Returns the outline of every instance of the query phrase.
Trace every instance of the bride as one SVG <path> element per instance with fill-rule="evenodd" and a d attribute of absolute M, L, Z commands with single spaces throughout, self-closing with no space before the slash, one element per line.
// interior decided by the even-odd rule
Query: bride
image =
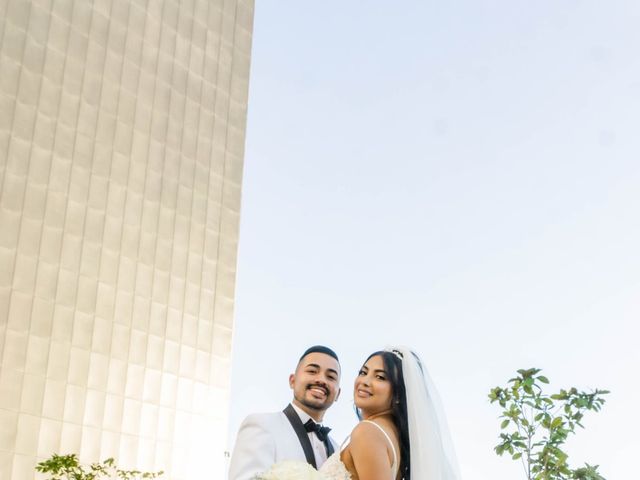
<path fill-rule="evenodd" d="M 372 353 L 366 360 L 359 372 L 354 384 L 354 401 L 360 421 L 354 429 L 340 451 L 335 453 L 319 470 L 321 478 L 329 480 L 340 479 L 363 480 L 459 480 L 455 456 L 437 394 L 418 356 L 408 348 L 398 347 Z"/>

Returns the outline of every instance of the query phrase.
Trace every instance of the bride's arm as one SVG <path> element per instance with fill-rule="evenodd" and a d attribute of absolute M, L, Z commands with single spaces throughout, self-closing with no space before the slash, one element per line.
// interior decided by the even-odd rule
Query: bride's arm
<path fill-rule="evenodd" d="M 382 432 L 374 426 L 366 423 L 361 423 L 356 426 L 352 433 L 349 448 L 355 471 L 359 480 L 389 480 L 391 476 L 391 465 L 392 461 L 387 441 Z"/>

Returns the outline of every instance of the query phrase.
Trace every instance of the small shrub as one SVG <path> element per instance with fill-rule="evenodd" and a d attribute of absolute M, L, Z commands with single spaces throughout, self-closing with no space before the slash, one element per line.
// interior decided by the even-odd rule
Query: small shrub
<path fill-rule="evenodd" d="M 517 370 L 518 376 L 510 379 L 506 387 L 494 387 L 489 394 L 490 403 L 497 402 L 503 410 L 500 428 L 506 432 L 500 434 L 500 442 L 495 448 L 496 453 L 501 456 L 507 452 L 513 460 L 521 460 L 527 480 L 605 480 L 597 471 L 598 466 L 589 465 L 573 470 L 568 466 L 568 456 L 561 448 L 569 436 L 575 433 L 576 427 L 584 428 L 581 422 L 586 411 L 599 411 L 606 400 L 602 397 L 610 392 L 603 390 L 596 390 L 589 393 L 572 388 L 550 395 L 543 393 L 542 384 L 548 384 L 549 380 L 540 373 L 539 369 L 532 368 Z"/>
<path fill-rule="evenodd" d="M 87 466 L 80 463 L 76 454 L 60 455 L 54 454 L 48 459 L 39 463 L 36 467 L 36 471 L 43 473 L 49 474 L 48 480 L 88 480 L 111 479 L 133 480 L 144 479 L 153 479 L 162 475 L 163 471 L 155 472 L 143 472 L 135 470 L 122 470 L 117 467 L 113 458 L 109 458 L 100 463 L 94 463 Z"/>

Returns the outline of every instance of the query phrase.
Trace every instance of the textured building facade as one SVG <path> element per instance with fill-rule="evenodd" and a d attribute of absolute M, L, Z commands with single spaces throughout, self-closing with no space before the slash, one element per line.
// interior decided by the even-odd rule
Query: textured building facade
<path fill-rule="evenodd" d="M 53 453 L 78 453 L 86 463 L 113 456 L 121 466 L 164 471 L 167 479 L 224 478 L 235 274 L 253 12 L 252 0 L 0 0 L 0 480 L 34 478 L 34 464 Z"/>

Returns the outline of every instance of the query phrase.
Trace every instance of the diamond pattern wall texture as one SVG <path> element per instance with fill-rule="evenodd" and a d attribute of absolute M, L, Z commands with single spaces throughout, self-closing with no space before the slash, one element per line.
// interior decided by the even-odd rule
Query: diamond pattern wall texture
<path fill-rule="evenodd" d="M 82 461 L 91 462 L 114 456 L 123 467 L 165 471 L 166 479 L 224 478 L 236 260 L 254 2 L 250 0 L 0 0 L 0 426 L 0 479 L 35 479 L 34 465 L 54 453 L 78 453 Z"/>

